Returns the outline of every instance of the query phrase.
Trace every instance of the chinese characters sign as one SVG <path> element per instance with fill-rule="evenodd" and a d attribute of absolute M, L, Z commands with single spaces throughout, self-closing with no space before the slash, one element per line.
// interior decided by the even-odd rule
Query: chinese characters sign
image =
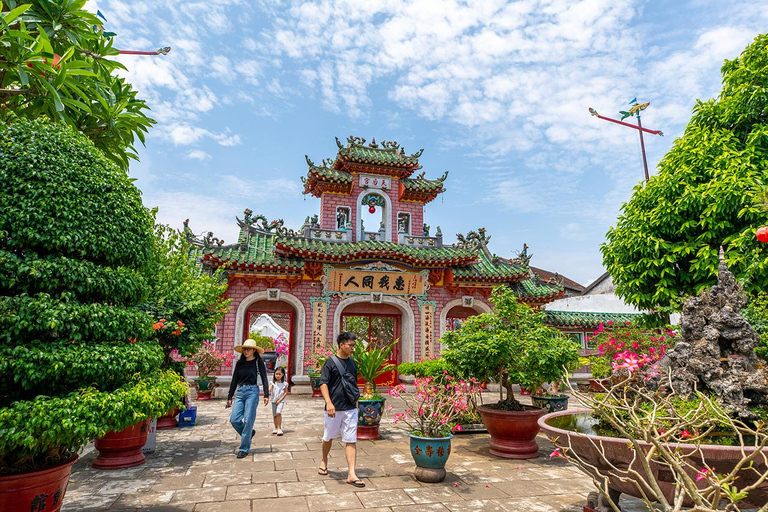
<path fill-rule="evenodd" d="M 421 303 L 421 323 L 422 331 L 421 335 L 422 351 L 422 358 L 426 360 L 435 356 L 434 320 L 435 304 L 431 301 L 425 301 Z"/>
<path fill-rule="evenodd" d="M 372 270 L 359 270 L 329 269 L 327 279 L 327 291 L 343 293 L 369 293 L 376 292 L 391 295 L 423 295 L 425 291 L 425 278 L 423 274 Z"/>
<path fill-rule="evenodd" d="M 326 328 L 328 303 L 323 299 L 311 300 L 312 308 L 313 312 L 312 317 L 312 345 L 313 351 L 318 352 L 325 347 L 326 341 Z"/>
<path fill-rule="evenodd" d="M 384 177 L 361 174 L 359 177 L 360 181 L 359 184 L 361 187 L 375 189 L 387 189 L 391 188 L 391 179 Z"/>

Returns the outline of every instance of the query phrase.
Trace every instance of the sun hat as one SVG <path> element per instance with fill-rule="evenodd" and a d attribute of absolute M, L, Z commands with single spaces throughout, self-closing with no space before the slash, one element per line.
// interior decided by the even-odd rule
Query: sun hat
<path fill-rule="evenodd" d="M 243 348 L 254 348 L 259 354 L 263 354 L 266 350 L 256 344 L 255 340 L 251 339 L 247 339 L 242 345 L 238 345 L 234 347 L 234 350 L 239 353 L 242 353 Z"/>

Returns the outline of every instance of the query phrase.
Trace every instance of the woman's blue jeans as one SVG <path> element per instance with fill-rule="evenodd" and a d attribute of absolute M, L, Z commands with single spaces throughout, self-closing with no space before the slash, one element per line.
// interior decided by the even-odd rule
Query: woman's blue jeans
<path fill-rule="evenodd" d="M 252 439 L 252 431 L 259 401 L 259 385 L 253 385 L 242 385 L 238 387 L 233 405 L 233 409 L 230 418 L 230 422 L 234 428 L 241 437 L 241 441 L 239 451 L 249 452 Z"/>

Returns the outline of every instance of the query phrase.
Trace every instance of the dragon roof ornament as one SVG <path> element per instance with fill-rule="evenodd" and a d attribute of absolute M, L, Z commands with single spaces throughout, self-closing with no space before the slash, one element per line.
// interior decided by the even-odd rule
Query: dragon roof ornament
<path fill-rule="evenodd" d="M 215 237 L 211 231 L 204 234 L 196 235 L 194 234 L 189 226 L 189 218 L 186 218 L 183 224 L 183 234 L 187 242 L 192 245 L 203 248 L 204 251 L 214 249 L 214 245 L 218 248 L 222 247 L 225 241 L 216 237 Z"/>
<path fill-rule="evenodd" d="M 516 257 L 511 260 L 513 262 L 528 266 L 533 255 L 528 253 L 529 246 L 524 242 L 522 251 L 516 253 Z"/>
<path fill-rule="evenodd" d="M 476 231 L 469 231 L 466 236 L 460 233 L 456 235 L 458 242 L 456 245 L 457 248 L 466 249 L 476 249 L 482 246 L 487 245 L 491 238 L 491 236 L 486 234 L 486 229 L 483 226 Z"/>
<path fill-rule="evenodd" d="M 266 233 L 275 234 L 284 237 L 295 237 L 300 235 L 296 231 L 284 227 L 284 223 L 283 219 L 278 219 L 268 223 L 268 219 L 263 215 L 259 214 L 254 216 L 252 210 L 246 208 L 244 211 L 244 218 L 241 220 L 240 218 L 236 217 L 238 224 L 241 228 L 252 228 Z"/>

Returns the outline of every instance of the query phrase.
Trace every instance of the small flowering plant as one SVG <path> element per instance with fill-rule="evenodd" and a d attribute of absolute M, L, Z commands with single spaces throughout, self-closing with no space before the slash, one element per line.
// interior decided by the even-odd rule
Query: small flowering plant
<path fill-rule="evenodd" d="M 278 355 L 287 355 L 289 350 L 289 344 L 282 333 L 275 338 L 271 338 L 274 344 L 275 350 Z"/>
<path fill-rule="evenodd" d="M 610 322 L 606 324 L 600 324 L 592 336 L 587 338 L 589 346 L 597 349 L 598 355 L 592 358 L 602 358 L 609 363 L 614 374 L 623 370 L 623 374 L 629 376 L 642 375 L 643 379 L 647 380 L 657 375 L 657 363 L 674 344 L 678 333 L 669 327 L 659 330 L 651 330 L 639 328 L 628 322 L 622 325 Z"/>
<path fill-rule="evenodd" d="M 430 377 L 416 379 L 414 383 L 416 387 L 415 393 L 408 393 L 403 384 L 390 388 L 389 395 L 402 400 L 405 404 L 405 412 L 394 414 L 394 424 L 414 435 L 432 438 L 448 437 L 452 431 L 461 431 L 461 426 L 455 424 L 470 409 L 474 394 L 481 391 L 474 378 L 468 381 L 454 379 L 446 374 L 441 383 Z"/>
<path fill-rule="evenodd" d="M 188 366 L 196 368 L 199 378 L 206 378 L 219 369 L 223 365 L 231 367 L 235 356 L 234 354 L 221 352 L 216 349 L 215 342 L 211 341 L 205 340 L 201 348 L 193 355 L 187 358 L 181 358 L 179 359 L 185 361 Z M 177 351 L 174 355 L 178 355 Z"/>
<path fill-rule="evenodd" d="M 304 360 L 303 365 L 308 374 L 319 373 L 328 358 L 335 354 L 335 352 L 331 347 L 326 346 L 316 349 L 306 349 L 304 352 Z"/>

